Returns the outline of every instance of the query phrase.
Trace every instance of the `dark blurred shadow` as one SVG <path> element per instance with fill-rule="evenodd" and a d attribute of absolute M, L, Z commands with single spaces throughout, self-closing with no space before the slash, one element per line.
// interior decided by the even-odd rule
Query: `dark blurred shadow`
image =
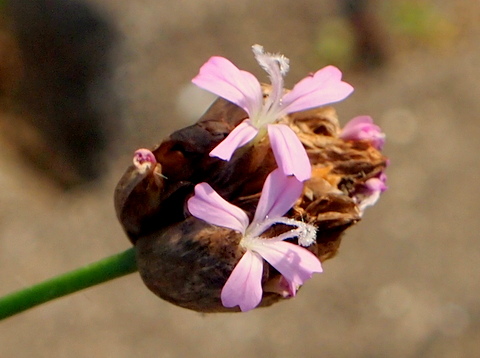
<path fill-rule="evenodd" d="M 13 0 L 7 6 L 7 13 L 11 18 L 13 32 L 18 44 L 23 75 L 15 95 L 15 102 L 19 115 L 16 120 L 24 122 L 19 125 L 15 137 L 16 145 L 21 148 L 22 152 L 59 183 L 68 187 L 98 178 L 105 169 L 103 155 L 112 139 L 111 129 L 114 123 L 109 123 L 112 113 L 108 116 L 101 102 L 111 100 L 107 94 L 111 68 L 110 59 L 116 36 L 114 29 L 100 12 L 84 2 L 67 0 Z"/>
<path fill-rule="evenodd" d="M 379 19 L 375 14 L 372 2 L 368 0 L 343 0 L 339 3 L 342 14 L 348 19 L 353 31 L 354 39 L 354 53 L 356 57 L 355 62 L 360 69 L 367 70 L 378 68 L 385 64 L 387 60 L 387 54 L 385 41 L 381 35 L 383 31 Z"/>

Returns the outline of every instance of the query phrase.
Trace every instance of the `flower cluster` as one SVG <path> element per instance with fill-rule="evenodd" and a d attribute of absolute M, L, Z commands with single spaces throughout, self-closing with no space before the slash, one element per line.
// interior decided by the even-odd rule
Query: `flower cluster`
<path fill-rule="evenodd" d="M 353 91 L 352 86 L 341 80 L 342 73 L 336 67 L 328 66 L 308 76 L 296 84 L 291 91 L 285 91 L 283 78 L 289 68 L 289 60 L 282 55 L 266 53 L 262 46 L 256 45 L 252 47 L 256 60 L 269 76 L 272 86 L 265 97 L 260 82 L 250 73 L 241 70 L 224 57 L 211 57 L 201 68 L 193 83 L 241 107 L 247 114 L 246 118 L 232 130 L 230 134 L 210 152 L 210 156 L 217 157 L 223 160 L 230 160 L 237 148 L 261 139 L 267 134 L 278 168 L 269 174 L 264 184 L 254 217 L 251 223 L 243 210 L 226 201 L 207 183 L 201 183 L 195 186 L 195 195 L 188 200 L 187 206 L 190 214 L 211 224 L 235 230 L 241 234 L 240 247 L 244 252 L 225 284 L 221 293 L 222 304 L 226 307 L 239 306 L 242 311 L 248 311 L 256 307 L 262 300 L 262 277 L 265 260 L 282 275 L 278 292 L 286 297 L 293 297 L 301 285 L 315 273 L 323 271 L 319 259 L 305 248 L 313 244 L 316 238 L 316 228 L 310 224 L 284 217 L 302 194 L 304 182 L 312 176 L 311 164 L 304 147 L 295 133 L 284 121 L 287 114 L 318 107 L 343 100 Z M 346 140 L 368 140 L 379 149 L 383 144 L 384 136 L 368 117 L 358 117 L 345 127 L 341 137 Z M 362 206 L 370 206 L 384 189 L 384 181 L 375 178 L 368 180 L 365 187 L 371 191 L 363 193 Z M 293 228 L 275 237 L 265 237 L 265 232 L 275 224 L 283 224 Z M 288 239 L 297 239 L 299 245 L 284 241 Z"/>
<path fill-rule="evenodd" d="M 352 119 L 345 125 L 340 134 L 340 138 L 345 140 L 360 141 L 368 141 L 372 146 L 378 150 L 382 149 L 385 143 L 385 135 L 381 130 L 381 128 L 373 123 L 373 119 L 369 116 L 359 116 Z M 366 180 L 365 184 L 354 193 L 354 199 L 358 205 L 360 212 L 362 215 L 366 207 L 372 206 L 378 201 L 380 194 L 387 189 L 386 182 L 386 173 L 382 172 L 376 177 Z"/>

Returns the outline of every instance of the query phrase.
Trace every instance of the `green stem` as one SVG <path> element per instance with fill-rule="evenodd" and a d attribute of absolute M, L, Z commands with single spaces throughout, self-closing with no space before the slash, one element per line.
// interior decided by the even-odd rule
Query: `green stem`
<path fill-rule="evenodd" d="M 0 320 L 4 319 L 46 302 L 119 277 L 135 272 L 137 268 L 134 248 L 130 248 L 124 252 L 108 257 L 96 262 L 63 274 L 40 283 L 26 288 L 0 298 Z"/>

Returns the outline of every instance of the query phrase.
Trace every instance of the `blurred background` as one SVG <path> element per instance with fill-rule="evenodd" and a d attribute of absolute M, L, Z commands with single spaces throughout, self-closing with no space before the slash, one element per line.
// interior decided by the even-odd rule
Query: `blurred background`
<path fill-rule="evenodd" d="M 112 198 L 115 185 L 138 147 L 152 147 L 173 131 L 194 122 L 214 99 L 189 83 L 209 56 L 222 55 L 267 82 L 250 51 L 251 44 L 260 43 L 270 52 L 280 52 L 290 58 L 291 70 L 286 80 L 289 88 L 306 75 L 330 63 L 339 66 L 356 90 L 352 96 L 336 106 L 342 124 L 357 115 L 370 114 L 387 134 L 386 155 L 391 158 L 387 191 L 376 206 L 367 211 L 362 221 L 346 233 L 338 256 L 324 265 L 324 273 L 309 281 L 294 300 L 244 314 L 203 315 L 170 305 L 146 290 L 137 273 L 50 303 L 0 322 L 0 357 L 403 357 L 475 357 L 480 355 L 480 225 L 479 214 L 480 90 L 480 2 L 463 0 L 324 0 L 236 0 L 160 0 L 2 0 L 0 10 L 0 296 L 128 248 L 129 243 L 115 217 Z"/>

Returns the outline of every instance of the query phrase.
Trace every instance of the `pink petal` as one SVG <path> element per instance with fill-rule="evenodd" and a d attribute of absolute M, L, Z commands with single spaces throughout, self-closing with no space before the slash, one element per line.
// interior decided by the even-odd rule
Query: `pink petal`
<path fill-rule="evenodd" d="M 277 164 L 282 170 L 285 175 L 293 175 L 300 181 L 308 180 L 311 176 L 311 165 L 305 149 L 297 136 L 292 129 L 285 125 L 281 124 L 274 124 L 272 125 L 268 125 L 268 131 L 270 142 Z"/>
<path fill-rule="evenodd" d="M 362 116 L 358 116 L 353 118 L 344 126 L 343 131 L 347 130 L 350 128 L 355 128 L 356 126 L 365 124 L 369 125 L 374 123 L 373 119 L 369 116 L 368 115 L 364 115 Z"/>
<path fill-rule="evenodd" d="M 343 139 L 350 140 L 354 140 L 363 139 L 365 138 L 360 138 L 361 132 L 363 129 L 373 125 L 373 119 L 369 116 L 359 116 L 350 120 L 342 129 L 341 133 L 339 137 Z"/>
<path fill-rule="evenodd" d="M 240 70 L 232 63 L 228 60 L 222 57 L 214 56 L 209 59 L 201 68 L 199 74 L 191 81 L 196 85 L 221 97 L 241 107 L 251 116 L 259 112 L 263 103 L 263 97 L 260 84 L 253 74 Z"/>
<path fill-rule="evenodd" d="M 386 183 L 385 185 L 386 177 L 385 173 L 381 173 L 380 178 L 374 178 L 368 179 L 365 183 L 364 188 L 359 192 L 361 200 L 359 204 L 359 208 L 362 213 L 367 207 L 375 205 L 380 197 L 381 193 L 388 189 Z"/>
<path fill-rule="evenodd" d="M 367 196 L 360 202 L 358 206 L 362 214 L 364 211 L 367 207 L 375 205 L 378 200 L 380 197 L 381 192 L 379 191 L 374 191 L 376 192 L 372 192 L 369 196 Z"/>
<path fill-rule="evenodd" d="M 322 267 L 320 262 L 316 256 L 306 249 L 294 244 L 282 241 L 273 241 L 266 239 L 258 239 L 258 244 L 251 248 L 259 254 L 269 263 L 284 276 L 291 286 L 291 291 L 294 291 L 307 280 L 312 277 L 313 273 L 318 272 L 323 272 Z"/>
<path fill-rule="evenodd" d="M 386 179 L 386 175 L 385 173 L 381 173 L 381 177 L 379 178 L 374 178 L 368 179 L 365 183 L 365 185 L 368 189 L 369 190 L 373 192 L 375 191 L 384 192 L 387 188 L 386 184 L 385 183 Z"/>
<path fill-rule="evenodd" d="M 229 203 L 225 200 L 217 193 L 213 189 L 208 183 L 200 183 L 195 186 L 195 195 L 188 200 L 187 205 L 189 211 L 192 215 L 209 223 L 215 225 L 225 227 L 244 233 L 249 223 L 249 219 L 243 210 Z"/>
<path fill-rule="evenodd" d="M 380 150 L 382 149 L 385 142 L 385 135 L 382 131 L 380 127 L 374 124 L 373 119 L 369 116 L 358 116 L 349 121 L 344 127 L 339 137 L 345 140 L 367 140 L 371 142 L 374 147 Z"/>
<path fill-rule="evenodd" d="M 291 113 L 321 106 L 340 101 L 344 99 L 353 92 L 353 87 L 348 83 L 341 81 L 342 74 L 340 70 L 333 66 L 328 66 L 305 78 L 296 84 L 290 92 L 284 95 L 282 101 L 285 106 L 284 111 L 287 113 Z"/>
<path fill-rule="evenodd" d="M 242 311 L 248 311 L 255 308 L 260 302 L 262 298 L 262 288 L 261 283 L 263 271 L 263 261 L 259 254 L 247 250 L 234 269 L 224 286 L 221 292 L 221 296 L 222 304 L 226 307 L 233 307 L 239 305 Z"/>
<path fill-rule="evenodd" d="M 266 220 L 266 218 L 275 218 L 283 216 L 287 211 L 291 209 L 294 204 L 301 194 L 303 189 L 303 182 L 301 182 L 292 176 L 287 176 L 278 168 L 271 173 L 266 178 L 252 224 L 255 223 L 260 223 Z"/>
<path fill-rule="evenodd" d="M 221 142 L 210 152 L 210 156 L 219 158 L 225 160 L 230 160 L 232 156 L 236 149 L 244 145 L 254 138 L 259 131 L 252 125 L 250 120 L 246 119 L 233 129 L 227 137 Z"/>

